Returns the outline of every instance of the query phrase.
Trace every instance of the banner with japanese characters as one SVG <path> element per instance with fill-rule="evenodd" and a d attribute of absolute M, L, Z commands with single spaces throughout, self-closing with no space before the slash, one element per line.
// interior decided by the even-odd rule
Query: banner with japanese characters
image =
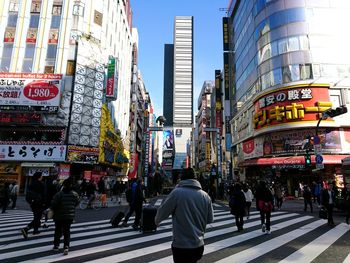
<path fill-rule="evenodd" d="M 329 96 L 328 87 L 320 85 L 318 86 L 298 86 L 283 88 L 266 93 L 257 98 L 254 103 L 255 112 L 253 118 L 253 125 L 256 130 L 268 127 L 270 126 L 309 121 L 317 121 L 319 118 L 321 113 L 331 107 L 332 103 Z"/>
<path fill-rule="evenodd" d="M 36 145 L 25 144 L 21 145 L 0 145 L 0 161 L 65 161 L 66 153 L 66 146 L 62 145 Z"/>
<path fill-rule="evenodd" d="M 20 73 L 0 73 L 0 105 L 8 105 L 15 106 L 13 105 L 30 106 L 59 106 L 60 102 L 60 99 L 62 76 L 61 74 Z"/>

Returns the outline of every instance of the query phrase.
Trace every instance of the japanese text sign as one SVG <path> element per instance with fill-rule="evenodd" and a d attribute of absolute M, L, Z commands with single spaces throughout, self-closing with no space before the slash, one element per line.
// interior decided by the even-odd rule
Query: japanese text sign
<path fill-rule="evenodd" d="M 328 87 L 312 87 L 307 86 L 303 87 L 298 87 L 274 91 L 259 97 L 254 103 L 255 111 L 253 119 L 253 124 L 255 129 L 260 129 L 267 126 L 303 121 L 313 121 L 317 120 L 322 112 L 330 108 L 332 105 L 329 98 Z"/>
<path fill-rule="evenodd" d="M 0 73 L 0 105 L 6 105 L 45 106 L 59 106 L 60 98 L 62 75 L 58 74 L 20 73 Z"/>
<path fill-rule="evenodd" d="M 0 160 L 13 161 L 65 161 L 66 151 L 66 146 L 62 145 L 30 145 L 24 144 L 22 145 L 0 145 Z"/>

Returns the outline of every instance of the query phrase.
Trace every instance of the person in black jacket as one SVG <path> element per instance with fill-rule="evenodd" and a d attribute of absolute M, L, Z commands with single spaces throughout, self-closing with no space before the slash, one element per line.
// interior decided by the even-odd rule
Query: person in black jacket
<path fill-rule="evenodd" d="M 323 189 L 321 193 L 321 202 L 323 206 L 327 209 L 328 217 L 328 226 L 334 226 L 333 213 L 334 205 L 336 197 L 335 193 L 333 189 L 333 184 L 331 183 L 329 183 L 327 189 Z"/>
<path fill-rule="evenodd" d="M 41 224 L 40 219 L 41 221 L 42 214 L 44 210 L 45 201 L 44 198 L 45 189 L 44 185 L 42 181 L 42 172 L 35 172 L 32 179 L 32 182 L 27 191 L 26 196 L 26 200 L 30 205 L 34 218 L 25 228 L 21 229 L 22 236 L 26 239 L 28 236 L 28 231 L 33 228 L 33 235 L 40 234 L 39 230 L 38 230 Z"/>
<path fill-rule="evenodd" d="M 135 212 L 135 219 L 133 224 L 132 226 L 136 231 L 139 227 L 140 222 L 141 218 L 142 210 L 142 205 L 145 200 L 143 193 L 142 184 L 142 180 L 138 180 L 132 183 L 131 188 L 131 199 L 129 205 L 129 210 L 123 221 L 122 227 L 123 226 L 127 226 L 128 219 L 129 219 L 131 215 Z"/>
<path fill-rule="evenodd" d="M 243 192 L 242 191 L 242 187 L 240 183 L 237 183 L 232 186 L 231 187 L 229 192 L 230 198 L 230 200 L 231 214 L 235 216 L 236 225 L 238 229 L 238 232 L 243 231 L 243 227 L 244 223 L 243 218 L 245 214 L 245 196 Z"/>
<path fill-rule="evenodd" d="M 266 232 L 266 234 L 270 234 L 271 232 L 270 228 L 271 224 L 270 223 L 271 213 L 273 206 L 273 196 L 265 181 L 260 181 L 260 182 L 256 190 L 256 206 L 257 208 L 260 212 L 260 216 L 262 227 L 262 232 Z"/>
<path fill-rule="evenodd" d="M 63 232 L 64 240 L 64 255 L 68 254 L 70 242 L 70 228 L 72 223 L 75 216 L 75 208 L 79 202 L 79 197 L 77 193 L 72 190 L 73 184 L 72 180 L 69 178 L 64 181 L 63 185 L 63 189 L 54 196 L 51 204 L 51 208 L 53 211 L 53 219 L 55 223 L 54 245 L 53 250 L 58 252 L 59 248 L 60 240 Z"/>

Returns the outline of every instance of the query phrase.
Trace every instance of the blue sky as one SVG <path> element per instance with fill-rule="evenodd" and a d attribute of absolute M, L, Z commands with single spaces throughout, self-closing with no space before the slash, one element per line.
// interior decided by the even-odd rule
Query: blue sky
<path fill-rule="evenodd" d="M 143 77 L 146 87 L 150 94 L 155 110 L 157 116 L 161 115 L 163 110 L 163 96 L 164 44 L 168 44 L 173 43 L 173 36 L 174 20 L 175 16 L 194 16 L 194 108 L 194 112 L 197 112 L 197 99 L 203 83 L 206 80 L 214 80 L 215 69 L 223 69 L 222 40 L 222 17 L 226 15 L 224 11 L 218 9 L 228 7 L 229 0 L 131 0 L 131 5 L 133 12 L 133 27 L 138 28 L 139 38 L 139 68 Z"/>

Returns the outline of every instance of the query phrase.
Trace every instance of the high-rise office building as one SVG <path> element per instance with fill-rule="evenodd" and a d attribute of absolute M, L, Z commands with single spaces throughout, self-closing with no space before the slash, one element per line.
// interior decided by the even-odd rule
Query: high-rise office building
<path fill-rule="evenodd" d="M 172 44 L 165 44 L 164 49 L 164 73 L 163 96 L 163 115 L 166 119 L 166 120 L 164 124 L 166 126 L 172 126 L 173 124 L 173 99 L 174 85 L 173 87 L 174 79 L 173 80 L 174 72 L 174 45 Z"/>
<path fill-rule="evenodd" d="M 179 16 L 175 18 L 174 33 L 174 73 L 173 116 L 174 125 L 183 125 L 191 126 L 193 122 L 193 17 L 189 16 Z"/>

